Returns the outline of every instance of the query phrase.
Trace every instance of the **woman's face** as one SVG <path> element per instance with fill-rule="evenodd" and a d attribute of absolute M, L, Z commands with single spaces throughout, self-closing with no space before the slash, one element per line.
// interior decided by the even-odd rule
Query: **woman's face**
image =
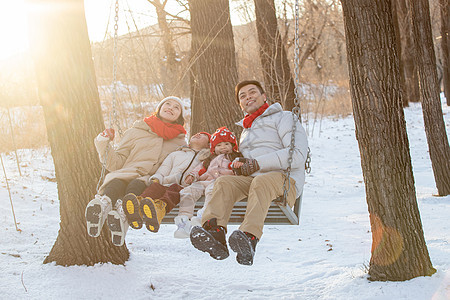
<path fill-rule="evenodd" d="M 182 109 L 180 105 L 177 101 L 170 99 L 163 103 L 159 111 L 159 115 L 162 120 L 162 121 L 166 122 L 173 123 L 179 118 L 182 112 Z"/>

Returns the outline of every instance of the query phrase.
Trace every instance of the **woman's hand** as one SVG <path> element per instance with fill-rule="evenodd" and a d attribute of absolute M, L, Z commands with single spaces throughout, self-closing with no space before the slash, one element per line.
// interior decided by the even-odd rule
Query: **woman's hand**
<path fill-rule="evenodd" d="M 109 128 L 105 129 L 102 133 L 99 134 L 102 136 L 110 139 L 111 142 L 114 139 L 115 135 L 115 130 L 111 128 Z"/>
<path fill-rule="evenodd" d="M 189 174 L 190 175 L 187 175 L 185 179 L 185 183 L 188 185 L 192 184 L 194 180 L 194 176 L 193 176 Z"/>

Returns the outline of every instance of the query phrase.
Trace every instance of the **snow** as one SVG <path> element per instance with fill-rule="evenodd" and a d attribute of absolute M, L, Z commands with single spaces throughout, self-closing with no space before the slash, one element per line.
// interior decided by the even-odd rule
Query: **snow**
<path fill-rule="evenodd" d="M 92 267 L 80 266 L 65 267 L 42 263 L 53 245 L 59 231 L 59 209 L 53 164 L 49 149 L 19 150 L 22 178 L 18 172 L 14 153 L 2 154 L 11 189 L 16 219 L 21 232 L 15 230 L 5 178 L 1 174 L 0 205 L 0 219 L 2 223 L 0 238 L 0 299 L 101 299 L 105 298 L 154 299 L 365 299 L 450 299 L 450 227 L 448 219 L 450 215 L 450 197 L 434 197 L 437 192 L 429 158 L 420 104 L 413 104 L 405 110 L 419 207 L 429 253 L 437 273 L 430 277 L 420 277 L 404 282 L 371 282 L 367 280 L 367 268 L 370 260 L 371 236 L 358 148 L 355 137 L 354 120 L 350 117 L 338 120 L 322 119 L 321 130 L 309 139 L 312 152 L 312 173 L 307 176 L 299 226 L 266 225 L 262 239 L 257 247 L 254 266 L 240 266 L 231 254 L 225 261 L 216 261 L 191 246 L 189 240 L 173 239 L 174 225 L 162 225 L 160 232 L 156 234 L 144 230 L 128 230 L 127 241 L 130 257 L 125 265 L 99 264 Z M 450 129 L 450 108 L 443 104 L 444 116 L 448 133 Z M 230 233 L 238 226 L 229 226 Z"/>

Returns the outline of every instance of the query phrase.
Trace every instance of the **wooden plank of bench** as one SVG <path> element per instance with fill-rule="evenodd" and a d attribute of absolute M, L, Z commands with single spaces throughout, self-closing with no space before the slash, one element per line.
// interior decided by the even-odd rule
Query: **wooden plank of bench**
<path fill-rule="evenodd" d="M 302 197 L 299 197 L 296 202 L 294 209 L 290 208 L 288 205 L 284 206 L 274 201 L 272 202 L 265 220 L 265 224 L 288 225 L 299 225 L 299 220 L 301 204 Z M 242 223 L 245 214 L 247 202 L 245 198 L 245 200 L 237 202 L 234 207 L 228 224 L 238 224 Z M 178 214 L 179 209 L 176 206 L 170 213 L 166 215 L 162 221 L 163 224 L 174 224 L 174 219 Z M 194 215 L 196 215 L 197 211 L 203 207 L 204 201 L 204 196 L 196 203 L 194 211 Z"/>

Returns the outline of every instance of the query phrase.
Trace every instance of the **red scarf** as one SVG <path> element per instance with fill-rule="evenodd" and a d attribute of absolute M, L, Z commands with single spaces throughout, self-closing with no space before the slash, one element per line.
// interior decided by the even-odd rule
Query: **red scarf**
<path fill-rule="evenodd" d="M 254 120 L 262 114 L 263 114 L 265 110 L 269 107 L 268 103 L 264 103 L 259 109 L 250 115 L 248 113 L 244 118 L 243 123 L 243 127 L 245 128 L 249 128 L 251 127 Z"/>
<path fill-rule="evenodd" d="M 178 136 L 180 134 L 186 134 L 186 130 L 185 129 L 182 125 L 178 124 L 164 122 L 154 115 L 144 118 L 145 123 L 150 127 L 152 131 L 165 140 L 169 140 L 174 138 Z"/>

